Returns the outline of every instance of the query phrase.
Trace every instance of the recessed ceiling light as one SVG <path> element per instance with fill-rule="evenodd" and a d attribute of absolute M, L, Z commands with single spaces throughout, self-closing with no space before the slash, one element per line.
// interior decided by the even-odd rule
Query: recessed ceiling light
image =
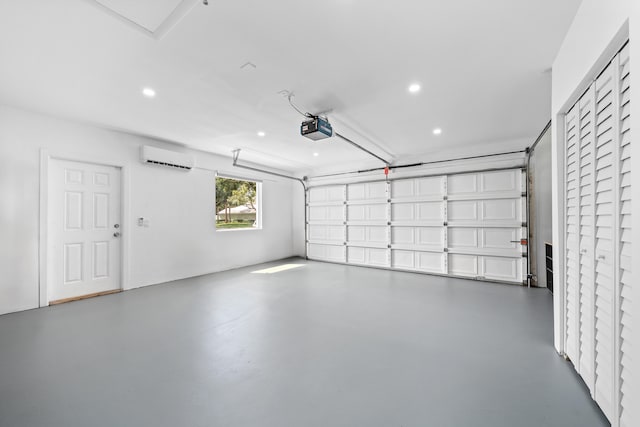
<path fill-rule="evenodd" d="M 154 89 L 147 87 L 143 89 L 142 92 L 145 97 L 151 98 L 155 97 L 156 93 Z"/>
<path fill-rule="evenodd" d="M 314 152 L 313 155 L 314 157 L 318 157 L 319 155 L 319 153 L 318 152 Z"/>
<path fill-rule="evenodd" d="M 433 130 L 433 134 L 436 135 L 440 135 L 442 133 L 442 129 L 438 128 L 436 128 Z"/>
<path fill-rule="evenodd" d="M 267 134 L 263 131 L 258 131 L 257 134 L 259 137 L 263 137 Z"/>
<path fill-rule="evenodd" d="M 416 83 L 412 84 L 411 84 L 408 89 L 410 93 L 418 93 L 421 89 L 421 85 Z"/>

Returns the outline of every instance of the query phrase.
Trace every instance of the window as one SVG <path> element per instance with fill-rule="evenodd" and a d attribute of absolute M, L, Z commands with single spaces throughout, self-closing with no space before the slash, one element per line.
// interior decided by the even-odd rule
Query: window
<path fill-rule="evenodd" d="M 261 201 L 261 183 L 253 181 L 230 178 L 219 176 L 216 179 L 216 230 L 222 230 L 245 229 L 256 229 L 261 228 L 260 201 Z"/>

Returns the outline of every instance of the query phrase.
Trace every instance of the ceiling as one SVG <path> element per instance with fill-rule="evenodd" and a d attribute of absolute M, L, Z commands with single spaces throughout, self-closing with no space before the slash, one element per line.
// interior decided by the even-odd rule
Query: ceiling
<path fill-rule="evenodd" d="M 380 165 L 379 161 L 336 138 L 314 143 L 298 134 L 302 117 L 292 109 L 280 91 L 293 91 L 295 103 L 310 113 L 327 111 L 334 129 L 381 156 L 398 162 L 520 149 L 531 144 L 550 118 L 551 75 L 550 66 L 581 0 L 460 0 L 375 2 L 362 0 L 274 0 L 210 0 L 207 7 L 199 0 L 138 0 L 135 8 L 126 0 L 1 1 L 0 7 L 0 103 L 153 137 L 230 157 L 233 148 L 242 148 L 242 159 L 293 172 L 343 170 Z M 143 87 L 152 87 L 157 94 L 152 100 L 141 95 Z M 418 82 L 422 88 L 417 94 L 408 93 L 408 85 Z M 433 135 L 433 128 L 442 128 L 442 135 Z"/>

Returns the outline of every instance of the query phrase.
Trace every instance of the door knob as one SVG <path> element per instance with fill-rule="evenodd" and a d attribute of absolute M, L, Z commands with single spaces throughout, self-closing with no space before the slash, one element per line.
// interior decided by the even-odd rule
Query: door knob
<path fill-rule="evenodd" d="M 115 232 L 114 234 L 113 232 L 113 236 L 117 238 L 118 237 L 120 237 L 120 233 L 119 232 Z"/>

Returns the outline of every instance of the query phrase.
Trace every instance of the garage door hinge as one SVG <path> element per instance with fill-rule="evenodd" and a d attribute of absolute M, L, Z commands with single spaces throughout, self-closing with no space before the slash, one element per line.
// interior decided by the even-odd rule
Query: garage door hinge
<path fill-rule="evenodd" d="M 448 248 L 444 248 L 443 250 L 445 253 L 448 252 Z"/>
<path fill-rule="evenodd" d="M 448 200 L 448 196 L 444 195 L 446 196 L 443 196 L 443 200 Z"/>
<path fill-rule="evenodd" d="M 443 226 L 447 227 L 445 226 L 448 226 L 448 224 L 449 223 L 445 222 L 444 221 Z"/>
<path fill-rule="evenodd" d="M 527 195 L 527 193 L 526 192 L 522 192 L 521 195 L 522 197 L 526 197 Z"/>
<path fill-rule="evenodd" d="M 388 249 L 391 249 L 392 246 L 389 244 L 387 246 Z"/>
<path fill-rule="evenodd" d="M 521 225 L 523 227 L 527 227 L 527 222 L 522 222 Z"/>
<path fill-rule="evenodd" d="M 522 253 L 522 257 L 525 258 L 527 257 L 527 253 Z"/>
<path fill-rule="evenodd" d="M 387 222 L 387 225 L 390 226 L 391 226 L 391 222 Z"/>

